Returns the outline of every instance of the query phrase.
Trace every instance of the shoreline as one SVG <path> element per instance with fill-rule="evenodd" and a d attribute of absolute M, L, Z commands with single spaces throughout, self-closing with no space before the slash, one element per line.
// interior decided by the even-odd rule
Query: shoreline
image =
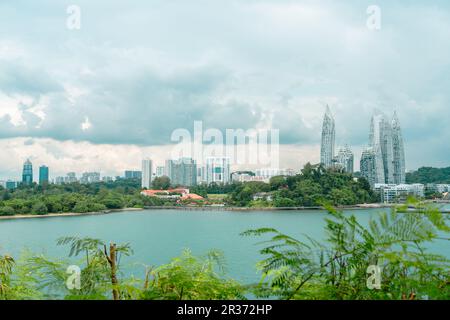
<path fill-rule="evenodd" d="M 83 216 L 98 215 L 103 215 L 120 212 L 131 211 L 141 211 L 146 210 L 143 208 L 125 208 L 121 209 L 113 209 L 96 212 L 92 212 L 78 213 L 74 212 L 56 213 L 52 213 L 41 215 L 30 215 L 22 214 L 7 216 L 0 216 L 0 221 L 2 220 L 25 219 L 42 218 L 65 217 Z"/>
<path fill-rule="evenodd" d="M 208 207 L 184 206 L 151 206 L 153 207 L 135 208 L 111 209 L 98 212 L 92 212 L 78 213 L 74 212 L 56 213 L 51 213 L 43 215 L 20 214 L 8 216 L 0 216 L 0 220 L 30 219 L 37 218 L 69 217 L 99 215 L 103 215 L 122 212 L 133 211 L 156 210 L 169 210 L 192 211 L 228 211 L 232 212 L 247 211 L 313 211 L 326 210 L 322 207 L 263 207 L 259 208 L 255 207 L 240 207 L 212 206 Z M 392 205 L 380 204 L 362 204 L 358 205 L 335 207 L 339 210 L 353 210 L 374 209 L 387 208 L 392 207 Z"/>

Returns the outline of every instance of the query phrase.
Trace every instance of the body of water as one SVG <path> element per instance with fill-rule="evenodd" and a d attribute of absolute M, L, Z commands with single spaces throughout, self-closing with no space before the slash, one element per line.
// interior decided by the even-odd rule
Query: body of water
<path fill-rule="evenodd" d="M 143 210 L 91 216 L 53 217 L 34 219 L 0 220 L 0 254 L 10 254 L 17 258 L 24 249 L 28 249 L 35 253 L 43 253 L 51 257 L 67 257 L 68 248 L 56 246 L 56 239 L 65 236 L 73 236 L 99 238 L 107 242 L 130 243 L 134 251 L 134 255 L 121 261 L 126 271 L 140 277 L 144 276 L 144 265 L 158 266 L 169 262 L 171 258 L 178 256 L 186 248 L 190 248 L 195 255 L 205 254 L 211 249 L 219 249 L 224 253 L 227 264 L 227 275 L 246 283 L 258 281 L 259 277 L 255 265 L 262 257 L 258 252 L 260 238 L 243 237 L 239 234 L 245 230 L 266 227 L 273 227 L 286 234 L 299 238 L 304 234 L 319 240 L 323 238 L 324 219 L 328 214 L 324 211 L 248 211 L 240 212 L 218 211 L 152 210 Z M 348 210 L 348 214 L 354 214 L 362 224 L 366 224 L 370 217 L 385 209 L 368 209 L 364 210 Z M 450 257 L 450 249 L 447 241 L 439 241 L 430 245 L 430 250 Z"/>

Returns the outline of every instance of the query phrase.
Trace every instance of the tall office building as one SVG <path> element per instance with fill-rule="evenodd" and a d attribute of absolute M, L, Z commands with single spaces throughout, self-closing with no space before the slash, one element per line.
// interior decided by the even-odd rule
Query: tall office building
<path fill-rule="evenodd" d="M 327 104 L 326 110 L 323 121 L 322 133 L 321 146 L 321 157 L 320 162 L 327 168 L 331 167 L 333 163 L 335 144 L 335 122 L 328 105 Z"/>
<path fill-rule="evenodd" d="M 142 162 L 142 188 L 151 189 L 152 181 L 152 160 L 148 159 L 144 159 Z"/>
<path fill-rule="evenodd" d="M 395 113 L 392 121 L 390 122 L 384 114 L 377 110 L 376 110 L 371 120 L 370 133 L 369 139 L 371 148 L 375 156 L 374 183 L 389 184 L 400 184 L 405 182 L 405 161 L 403 140 L 398 118 Z"/>
<path fill-rule="evenodd" d="M 375 183 L 397 184 L 404 183 L 405 179 L 405 157 L 403 143 L 403 139 L 397 114 L 394 113 L 394 116 L 391 122 L 379 111 L 375 111 L 375 114 L 373 115 L 370 127 L 370 145 L 376 153 L 376 178 Z"/>
<path fill-rule="evenodd" d="M 394 184 L 405 184 L 405 159 L 403 139 L 399 120 L 395 111 L 394 113 L 392 123 L 392 134 L 393 156 L 393 166 Z"/>
<path fill-rule="evenodd" d="M 31 161 L 28 158 L 23 165 L 22 182 L 23 184 L 30 185 L 33 183 L 33 169 Z"/>
<path fill-rule="evenodd" d="M 372 188 L 375 185 L 377 177 L 376 176 L 376 154 L 373 149 L 373 148 L 370 147 L 363 150 L 360 162 L 360 171 L 362 176 L 368 181 Z"/>
<path fill-rule="evenodd" d="M 46 166 L 44 165 L 39 167 L 39 184 L 41 185 L 48 184 L 49 182 L 49 168 Z"/>
<path fill-rule="evenodd" d="M 353 153 L 348 145 L 347 144 L 344 148 L 340 148 L 335 160 L 338 167 L 342 168 L 346 173 L 353 173 L 354 169 L 354 157 Z"/>
<path fill-rule="evenodd" d="M 230 165 L 230 159 L 226 157 L 208 157 L 206 160 L 206 165 L 205 169 L 206 173 L 206 182 L 209 184 L 214 182 L 215 183 L 225 184 L 229 183 L 231 178 Z"/>
<path fill-rule="evenodd" d="M 182 186 L 186 187 L 191 186 L 195 186 L 197 183 L 197 166 L 196 161 L 190 158 L 182 158 L 178 160 L 167 160 L 165 168 L 166 170 L 166 174 L 170 179 L 172 185 L 177 186 Z"/>

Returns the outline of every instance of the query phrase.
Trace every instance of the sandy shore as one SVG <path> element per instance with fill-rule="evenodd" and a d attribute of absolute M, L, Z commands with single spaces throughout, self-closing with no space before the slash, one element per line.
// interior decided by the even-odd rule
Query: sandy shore
<path fill-rule="evenodd" d="M 130 211 L 141 211 L 145 209 L 139 208 L 125 208 L 123 209 L 116 209 L 106 210 L 98 212 L 76 213 L 72 212 L 64 213 L 53 213 L 42 215 L 27 215 L 19 214 L 21 215 L 4 216 L 0 216 L 0 220 L 23 219 L 46 218 L 57 217 L 78 216 L 101 215 L 103 215 L 117 212 Z"/>

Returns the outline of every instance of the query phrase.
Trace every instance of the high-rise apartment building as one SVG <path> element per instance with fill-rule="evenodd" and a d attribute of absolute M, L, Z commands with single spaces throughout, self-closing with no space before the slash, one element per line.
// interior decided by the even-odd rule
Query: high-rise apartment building
<path fill-rule="evenodd" d="M 373 149 L 374 148 L 369 147 L 362 152 L 362 154 L 360 162 L 360 172 L 363 177 L 368 181 L 372 188 L 375 185 L 376 181 L 376 154 Z"/>
<path fill-rule="evenodd" d="M 167 160 L 165 168 L 166 174 L 170 179 L 172 185 L 177 186 L 182 186 L 186 187 L 191 186 L 195 186 L 197 183 L 197 166 L 196 161 L 190 158 L 182 158 L 177 160 Z"/>
<path fill-rule="evenodd" d="M 331 113 L 329 106 L 327 104 L 326 110 L 323 121 L 322 133 L 321 146 L 321 156 L 320 161 L 326 168 L 330 168 L 333 164 L 334 153 L 335 149 L 335 124 L 334 119 Z"/>
<path fill-rule="evenodd" d="M 46 166 L 44 165 L 39 167 L 39 183 L 40 185 L 44 185 L 49 183 L 49 168 Z"/>
<path fill-rule="evenodd" d="M 336 157 L 335 160 L 336 165 L 347 173 L 353 173 L 354 169 L 354 157 L 353 153 L 348 145 L 347 144 L 344 148 L 340 148 Z"/>
<path fill-rule="evenodd" d="M 206 174 L 206 180 L 208 184 L 212 183 L 216 183 L 225 184 L 229 183 L 231 178 L 230 165 L 230 159 L 226 157 L 208 157 L 206 160 L 205 172 Z"/>
<path fill-rule="evenodd" d="M 148 159 L 144 159 L 143 161 L 142 159 L 142 188 L 150 189 L 152 184 L 152 160 Z"/>
<path fill-rule="evenodd" d="M 101 181 L 100 176 L 101 178 L 100 172 L 84 172 L 83 174 L 82 172 L 82 176 L 80 179 L 80 183 L 85 184 L 96 183 Z"/>
<path fill-rule="evenodd" d="M 23 165 L 22 179 L 22 183 L 27 185 L 31 185 L 33 182 L 33 167 L 31 162 L 28 158 Z"/>
<path fill-rule="evenodd" d="M 128 170 L 124 172 L 124 178 L 127 179 L 142 179 L 142 172 L 140 171 L 136 171 Z"/>

